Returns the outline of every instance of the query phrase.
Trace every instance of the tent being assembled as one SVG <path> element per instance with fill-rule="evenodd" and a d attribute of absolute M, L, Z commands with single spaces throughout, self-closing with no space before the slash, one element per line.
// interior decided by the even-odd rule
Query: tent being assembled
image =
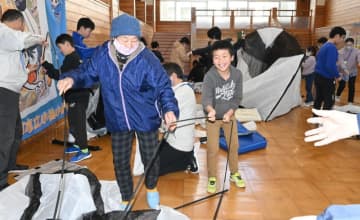
<path fill-rule="evenodd" d="M 118 210 L 120 206 L 121 197 L 118 186 L 115 181 L 98 181 L 95 175 L 85 168 L 80 170 L 64 174 L 64 186 L 62 192 L 62 201 L 59 207 L 59 218 L 65 220 L 86 220 L 91 219 L 118 220 L 125 216 L 123 212 Z M 15 183 L 0 192 L 0 213 L 1 219 L 18 219 L 25 220 L 30 219 L 37 220 L 52 219 L 56 205 L 56 200 L 59 188 L 61 174 L 36 174 L 25 176 Z M 150 220 L 188 220 L 189 218 L 177 211 L 169 207 L 161 206 L 159 210 L 147 210 L 131 211 L 125 219 Z"/>
<path fill-rule="evenodd" d="M 300 85 L 301 80 L 300 65 L 304 56 L 302 51 L 296 39 L 281 28 L 275 28 L 272 27 L 259 29 L 246 36 L 244 47 L 237 51 L 238 62 L 237 67 L 243 74 L 243 97 L 240 105 L 246 108 L 257 108 L 261 116 L 262 120 L 268 121 L 278 116 L 285 114 L 295 107 L 301 104 Z"/>

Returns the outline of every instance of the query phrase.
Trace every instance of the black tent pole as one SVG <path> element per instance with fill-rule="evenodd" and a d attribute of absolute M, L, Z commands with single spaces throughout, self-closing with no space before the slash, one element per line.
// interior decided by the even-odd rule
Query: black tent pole
<path fill-rule="evenodd" d="M 214 197 L 220 194 L 224 194 L 225 192 L 229 191 L 229 189 L 225 189 L 223 190 L 218 192 L 204 197 L 184 204 L 174 208 L 175 209 L 180 209 L 191 205 L 202 201 L 208 199 L 212 197 Z"/>
<path fill-rule="evenodd" d="M 60 208 L 62 204 L 62 200 L 63 198 L 65 181 L 64 177 L 65 167 L 65 152 L 67 147 L 66 143 L 68 132 L 69 132 L 67 128 L 67 110 L 65 102 L 65 96 L 63 93 L 63 97 L 64 115 L 64 146 L 62 160 L 61 172 L 60 179 L 59 187 L 57 195 L 55 209 L 53 214 L 53 218 L 47 220 L 59 220 L 60 212 Z"/>
<path fill-rule="evenodd" d="M 231 119 L 231 125 L 229 139 L 227 155 L 226 165 L 224 174 L 223 183 L 222 191 L 225 191 L 225 184 L 227 172 L 228 167 L 229 163 L 229 157 L 231 146 L 232 134 L 233 130 L 234 120 L 236 120 L 237 119 L 233 119 L 232 121 Z M 217 218 L 218 213 L 220 209 L 220 205 L 221 206 L 224 193 L 221 193 L 220 196 L 215 213 L 214 214 L 213 220 L 216 220 Z M 230 174 L 231 176 L 231 172 L 230 170 Z M 237 122 L 238 121 L 234 122 L 237 123 Z"/>
<path fill-rule="evenodd" d="M 130 200 L 126 206 L 124 211 L 121 215 L 119 219 L 124 220 L 126 220 L 128 216 L 132 209 L 133 204 L 132 200 L 136 197 L 141 185 L 144 181 L 146 176 L 152 167 L 152 166 L 154 162 L 158 156 L 162 142 L 166 140 L 169 134 L 169 131 L 167 130 L 161 140 L 162 141 L 159 141 L 153 154 L 149 162 L 147 167 L 145 167 L 143 176 L 142 174 L 140 178 L 141 179 L 139 179 L 135 188 L 131 195 Z"/>
<path fill-rule="evenodd" d="M 302 59 L 298 67 L 288 84 L 286 88 L 285 89 L 277 102 L 270 112 L 268 116 L 266 117 L 265 122 L 267 122 L 272 114 L 275 110 L 281 101 L 283 97 L 284 97 L 290 86 L 294 80 L 301 66 L 301 64 L 303 60 L 304 59 Z"/>
<path fill-rule="evenodd" d="M 67 142 L 69 129 L 67 127 L 67 112 L 67 108 L 65 100 L 65 93 L 59 95 L 63 97 L 62 98 L 64 111 L 64 142 L 63 146 L 64 146 L 62 159 L 61 174 L 60 178 L 59 189 L 57 195 L 56 203 L 55 208 L 53 215 L 53 218 L 49 218 L 52 220 L 59 220 L 60 212 L 63 199 L 64 188 L 65 182 L 64 176 L 65 168 L 65 158 L 66 153 L 65 153 L 67 146 Z M 49 36 L 48 32 L 46 37 L 50 39 L 50 43 L 51 47 L 54 51 L 56 63 L 58 67 L 57 67 L 59 71 L 60 76 L 62 72 L 59 64 L 59 60 L 58 55 L 51 39 L 50 34 Z M 45 54 L 45 47 L 42 55 L 44 56 Z"/>
<path fill-rule="evenodd" d="M 132 210 L 133 204 L 132 200 L 136 197 L 139 190 L 140 186 L 144 181 L 145 177 L 152 166 L 155 160 L 159 153 L 161 143 L 166 140 L 170 132 L 166 130 L 163 137 L 156 147 L 155 151 L 148 165 L 144 170 L 144 174 L 140 177 L 134 190 L 132 193 L 131 198 L 129 202 L 125 208 L 124 212 L 122 212 L 120 218 L 118 219 L 125 220 L 129 217 L 128 216 Z M 199 117 L 191 118 L 180 120 L 178 120 L 171 124 L 182 122 L 199 119 L 207 119 L 208 117 L 204 116 L 206 117 Z M 192 204 L 197 202 L 214 196 L 219 194 L 223 194 L 229 190 L 224 190 L 215 194 L 196 201 L 191 202 L 191 204 Z M 217 118 L 214 120 L 224 120 L 221 118 Z M 218 209 L 219 207 L 222 199 L 221 199 L 218 204 Z M 191 125 L 194 123 L 190 123 L 183 126 Z M 183 207 L 189 205 L 188 203 L 187 205 L 183 205 Z M 225 173 L 225 178 L 226 176 L 226 171 Z M 182 207 L 177 207 L 180 208 Z"/>

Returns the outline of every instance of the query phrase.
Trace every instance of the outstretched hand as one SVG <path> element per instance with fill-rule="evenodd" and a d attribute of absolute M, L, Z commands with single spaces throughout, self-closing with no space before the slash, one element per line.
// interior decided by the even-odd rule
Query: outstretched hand
<path fill-rule="evenodd" d="M 62 95 L 66 93 L 66 91 L 67 91 L 72 88 L 72 87 L 74 83 L 73 79 L 69 77 L 67 77 L 63 79 L 58 81 L 57 85 L 58 91 L 59 89 L 59 94 Z"/>
<path fill-rule="evenodd" d="M 343 139 L 359 134 L 359 130 L 357 118 L 357 115 L 338 111 L 334 110 L 320 110 L 312 109 L 313 113 L 320 117 L 314 117 L 307 119 L 307 123 L 319 124 L 319 127 L 305 132 L 305 142 L 311 142 L 316 141 L 313 146 L 321 146 Z"/>

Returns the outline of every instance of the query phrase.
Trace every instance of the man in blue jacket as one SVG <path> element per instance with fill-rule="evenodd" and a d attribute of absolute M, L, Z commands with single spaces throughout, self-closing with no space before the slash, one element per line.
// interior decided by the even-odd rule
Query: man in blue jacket
<path fill-rule="evenodd" d="M 141 156 L 145 167 L 149 166 L 150 160 L 154 155 L 158 141 L 158 129 L 161 123 L 162 115 L 170 131 L 176 128 L 174 123 L 178 115 L 178 106 L 167 74 L 156 56 L 139 41 L 141 35 L 140 24 L 135 18 L 126 14 L 123 14 L 112 20 L 111 33 L 112 40 L 106 42 L 96 50 L 91 58 L 77 69 L 63 74 L 65 78 L 57 83 L 60 95 L 72 87 L 77 88 L 88 87 L 98 81 L 102 84 L 101 91 L 103 95 L 104 107 L 107 129 L 111 132 L 113 156 L 116 178 L 119 186 L 122 198 L 120 209 L 124 210 L 132 198 L 133 184 L 130 168 L 130 161 L 132 142 L 135 132 L 138 138 Z M 159 172 L 159 157 L 156 158 L 145 178 L 145 183 L 147 190 L 147 201 L 150 208 L 155 209 L 159 208 L 159 194 L 156 188 Z"/>
<path fill-rule="evenodd" d="M 75 49 L 77 53 L 80 56 L 81 60 L 85 62 L 86 60 L 90 59 L 93 54 L 95 50 L 95 47 L 87 47 L 87 46 L 83 41 L 91 36 L 91 34 L 95 28 L 95 23 L 89 18 L 85 17 L 78 19 L 77 26 L 77 31 L 72 32 L 72 36 L 74 44 Z M 97 104 L 96 109 L 92 110 L 90 107 L 87 111 L 91 110 L 91 113 L 93 110 L 94 117 L 90 118 L 95 118 L 97 123 L 99 127 L 95 128 L 94 130 L 98 129 L 103 126 L 105 122 L 103 108 L 102 94 L 100 92 L 98 100 L 95 96 L 90 96 L 90 102 L 96 102 Z M 98 90 L 97 86 L 93 86 L 93 93 L 95 93 L 97 89 Z M 72 133 L 74 133 L 73 130 Z"/>
<path fill-rule="evenodd" d="M 93 21 L 89 18 L 84 17 L 79 19 L 77 25 L 77 31 L 72 33 L 72 37 L 74 42 L 74 46 L 76 50 L 76 51 L 80 56 L 80 58 L 84 61 L 90 58 L 94 52 L 96 48 L 88 47 L 83 41 L 83 40 L 90 37 L 93 30 L 95 29 L 95 25 Z"/>
<path fill-rule="evenodd" d="M 341 27 L 335 27 L 331 29 L 329 36 L 331 38 L 321 47 L 317 55 L 317 60 L 315 67 L 315 77 L 314 81 L 316 90 L 316 95 L 314 103 L 314 109 L 323 109 L 327 110 L 332 109 L 334 103 L 335 83 L 336 79 L 340 77 L 337 66 L 338 52 L 336 46 L 343 42 L 346 34 L 346 31 Z"/>

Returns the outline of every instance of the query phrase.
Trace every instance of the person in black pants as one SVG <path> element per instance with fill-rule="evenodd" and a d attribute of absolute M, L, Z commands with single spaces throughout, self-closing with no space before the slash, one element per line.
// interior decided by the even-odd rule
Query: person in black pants
<path fill-rule="evenodd" d="M 346 83 L 347 81 L 348 83 L 348 104 L 352 104 L 354 100 L 355 90 L 355 86 L 356 78 L 358 71 L 358 67 L 360 67 L 360 50 L 356 48 L 354 48 L 354 39 L 352 38 L 347 38 L 345 41 L 345 47 L 339 51 L 339 56 L 338 61 L 340 69 L 341 75 L 342 75 L 336 94 L 336 96 L 337 102 L 340 98 L 340 96 L 345 87 Z"/>
<path fill-rule="evenodd" d="M 26 66 L 26 60 L 22 51 L 25 49 L 38 44 L 42 44 L 44 39 L 43 37 L 26 32 L 24 32 L 24 17 L 20 11 L 13 9 L 9 9 L 2 14 L 0 28 L 1 41 L 0 39 L 0 68 L 1 72 L 0 77 L 0 158 L 0 191 L 8 185 L 7 181 L 8 177 L 8 171 L 28 167 L 23 164 L 20 168 L 16 163 L 16 158 L 21 141 L 22 133 L 22 126 L 19 108 L 19 98 L 21 89 L 23 85 L 27 80 L 27 75 L 28 73 L 37 69 L 37 65 L 30 65 Z"/>
<path fill-rule="evenodd" d="M 180 122 L 177 124 L 177 128 L 174 132 L 169 134 L 168 139 L 161 142 L 159 155 L 160 161 L 160 168 L 159 175 L 163 175 L 172 172 L 187 170 L 193 173 L 198 173 L 198 167 L 194 152 L 194 136 L 195 128 L 194 121 L 188 121 L 186 122 Z M 180 114 L 179 116 L 179 120 L 195 118 L 196 114 L 196 100 L 194 92 L 190 85 L 186 82 L 183 81 L 184 77 L 183 71 L 179 65 L 175 63 L 165 63 L 163 66 L 169 76 L 176 99 L 177 100 Z"/>
<path fill-rule="evenodd" d="M 133 191 L 133 181 L 130 170 L 130 164 L 132 141 L 135 133 L 138 137 L 140 150 L 143 162 L 148 171 L 145 177 L 146 199 L 150 208 L 159 210 L 160 196 L 157 186 L 159 166 L 159 159 L 152 159 L 158 148 L 158 130 L 163 117 L 170 131 L 175 130 L 178 113 L 177 102 L 172 91 L 169 80 L 159 61 L 153 54 L 140 40 L 141 34 L 141 27 L 139 21 L 134 17 L 125 13 L 111 20 L 111 40 L 107 41 L 97 48 L 90 60 L 76 69 L 63 74 L 57 85 L 60 94 L 71 88 L 87 88 L 100 81 L 103 99 L 107 130 L 111 133 L 114 166 L 116 179 L 120 189 L 121 197 L 120 210 L 128 209 L 132 205 Z"/>
<path fill-rule="evenodd" d="M 335 80 L 340 77 L 336 63 L 338 59 L 338 52 L 336 46 L 337 45 L 343 42 L 346 34 L 346 31 L 341 27 L 335 27 L 331 29 L 329 36 L 330 38 L 320 49 L 317 55 L 317 61 L 315 67 L 315 80 L 316 96 L 314 104 L 314 109 L 323 109 L 328 110 L 333 108 L 334 102 L 335 84 Z"/>
<path fill-rule="evenodd" d="M 170 62 L 163 65 L 163 66 L 169 77 L 171 82 L 172 88 L 175 94 L 175 97 L 178 103 L 179 113 L 179 120 L 189 119 L 188 121 L 178 122 L 177 125 L 177 129 L 173 132 L 169 133 L 166 139 L 162 139 L 160 144 L 159 157 L 160 160 L 159 175 L 163 175 L 174 172 L 181 171 L 188 171 L 192 173 L 198 173 L 198 165 L 194 150 L 195 150 L 194 140 L 195 122 L 193 119 L 196 115 L 196 98 L 194 92 L 189 83 L 184 81 L 185 76 L 181 67 L 176 63 Z M 140 175 L 144 173 L 144 166 L 140 160 L 139 154 L 140 156 L 139 146 L 137 145 L 135 154 L 134 171 L 134 175 Z"/>
<path fill-rule="evenodd" d="M 197 55 L 201 57 L 199 60 L 202 64 L 206 66 L 205 72 L 206 72 L 210 69 L 213 64 L 211 51 L 212 49 L 212 44 L 217 41 L 222 39 L 222 32 L 220 28 L 216 27 L 213 27 L 207 31 L 207 35 L 210 40 L 207 47 L 201 48 L 196 49 L 189 52 L 189 54 L 193 55 Z"/>
<path fill-rule="evenodd" d="M 88 148 L 87 144 L 86 121 L 86 111 L 89 100 L 89 94 L 90 90 L 86 88 L 81 89 L 73 89 L 68 91 L 65 95 L 65 100 L 68 105 L 68 118 L 69 126 L 75 138 L 75 144 L 71 146 L 66 149 L 66 153 L 77 153 L 71 159 L 70 157 L 70 162 L 78 162 L 89 158 L 92 156 Z M 56 43 L 60 50 L 65 56 L 63 63 L 60 69 L 61 71 L 54 68 L 54 66 L 46 61 L 41 64 L 47 70 L 46 74 L 52 79 L 59 80 L 60 74 L 67 71 L 77 68 L 81 63 L 80 57 L 75 50 L 72 38 L 69 34 L 63 34 L 56 38 Z"/>

